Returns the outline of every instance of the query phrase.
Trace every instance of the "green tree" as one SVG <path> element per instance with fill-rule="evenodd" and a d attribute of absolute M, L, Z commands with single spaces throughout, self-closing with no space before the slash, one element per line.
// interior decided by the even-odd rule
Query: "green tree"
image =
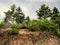
<path fill-rule="evenodd" d="M 58 8 L 54 7 L 53 10 L 52 16 L 51 19 L 54 20 L 56 19 L 56 16 L 57 18 L 59 13 Z"/>
<path fill-rule="evenodd" d="M 18 23 L 21 23 L 24 19 L 25 16 L 20 7 L 16 8 L 17 7 L 13 4 L 11 7 L 11 9 L 6 12 L 5 13 L 6 16 L 5 19 L 6 22 L 11 21 L 13 24 L 14 21 Z"/>
<path fill-rule="evenodd" d="M 12 19 L 13 16 L 16 8 L 17 7 L 13 4 L 11 7 L 11 9 L 6 12 L 4 12 L 6 16 L 4 21 L 7 22 L 9 21 L 7 20 L 11 20 L 11 22 L 13 22 Z"/>
<path fill-rule="evenodd" d="M 44 19 L 51 16 L 51 11 L 49 7 L 44 4 L 40 6 L 42 7 L 38 9 L 40 10 L 37 10 L 36 12 L 37 14 L 39 19 L 45 18 Z"/>
<path fill-rule="evenodd" d="M 22 23 L 24 19 L 25 16 L 20 7 L 19 6 L 16 10 L 16 11 L 13 17 L 14 17 L 16 22 L 18 23 Z"/>
<path fill-rule="evenodd" d="M 60 14 L 56 16 L 54 21 L 57 25 L 58 23 L 59 30 L 60 28 Z"/>
<path fill-rule="evenodd" d="M 26 18 L 26 23 L 28 24 L 30 21 L 30 17 L 28 15 Z"/>

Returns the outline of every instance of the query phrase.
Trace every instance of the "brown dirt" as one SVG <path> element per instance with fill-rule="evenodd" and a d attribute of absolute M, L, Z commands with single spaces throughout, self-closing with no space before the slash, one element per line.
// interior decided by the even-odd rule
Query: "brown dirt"
<path fill-rule="evenodd" d="M 20 30 L 18 35 L 14 35 L 10 36 L 7 34 L 7 32 L 2 33 L 0 36 L 0 45 L 60 45 L 59 42 L 60 44 L 60 39 L 55 36 L 50 35 L 48 32 L 33 32 L 27 30 L 27 29 L 24 29 Z"/>

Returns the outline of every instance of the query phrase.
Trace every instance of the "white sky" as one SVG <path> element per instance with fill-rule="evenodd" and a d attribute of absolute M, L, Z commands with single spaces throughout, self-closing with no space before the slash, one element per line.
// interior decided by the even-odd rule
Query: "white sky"
<path fill-rule="evenodd" d="M 45 4 L 49 6 L 51 8 L 53 8 L 55 5 L 60 11 L 60 0 L 0 0 L 0 20 L 1 20 L 5 17 L 4 12 L 5 11 L 7 11 L 10 7 L 11 5 L 15 4 L 16 6 L 20 6 L 23 11 L 24 12 L 26 16 L 30 16 L 31 19 L 36 19 L 37 17 L 36 12 L 35 11 L 39 9 L 40 5 Z"/>

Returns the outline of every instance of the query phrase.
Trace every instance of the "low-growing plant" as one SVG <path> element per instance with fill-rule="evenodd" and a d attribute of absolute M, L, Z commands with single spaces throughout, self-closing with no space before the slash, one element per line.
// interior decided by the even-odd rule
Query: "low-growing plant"
<path fill-rule="evenodd" d="M 57 28 L 56 35 L 57 36 L 60 38 L 60 30 L 58 29 Z"/>
<path fill-rule="evenodd" d="M 35 21 L 37 20 L 34 21 L 34 20 L 30 22 L 29 23 L 28 28 L 31 30 L 40 31 L 44 31 L 53 32 L 57 29 L 57 25 L 51 20 L 44 19 L 40 20 Z"/>
<path fill-rule="evenodd" d="M 18 33 L 20 29 L 20 25 L 18 24 L 12 24 L 11 26 L 11 30 L 8 31 L 8 34 L 11 35 L 18 35 Z"/>
<path fill-rule="evenodd" d="M 28 25 L 29 30 L 33 31 L 40 30 L 38 23 L 37 25 L 37 20 L 32 20 L 34 21 L 30 21 Z"/>
<path fill-rule="evenodd" d="M 5 26 L 6 22 L 1 22 L 0 24 L 0 28 L 3 28 Z"/>
<path fill-rule="evenodd" d="M 8 31 L 8 34 L 11 35 L 18 35 L 18 30 L 16 28 L 12 28 L 14 29 Z"/>
<path fill-rule="evenodd" d="M 11 26 L 12 30 L 13 28 L 20 29 L 21 28 L 19 24 L 12 24 Z"/>

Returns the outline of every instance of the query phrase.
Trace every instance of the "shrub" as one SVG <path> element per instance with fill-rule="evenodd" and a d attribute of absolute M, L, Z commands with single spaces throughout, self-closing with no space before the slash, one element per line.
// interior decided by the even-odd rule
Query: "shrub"
<path fill-rule="evenodd" d="M 32 31 L 40 30 L 38 23 L 37 25 L 37 20 L 32 20 L 34 21 L 30 21 L 28 25 L 28 28 Z"/>
<path fill-rule="evenodd" d="M 0 28 L 3 28 L 4 27 L 6 23 L 5 22 L 1 22 L 0 24 Z"/>
<path fill-rule="evenodd" d="M 12 24 L 11 26 L 11 30 L 8 31 L 8 34 L 11 35 L 17 35 L 19 31 L 20 27 L 20 25 L 18 24 Z"/>
<path fill-rule="evenodd" d="M 8 31 L 8 34 L 11 35 L 18 35 L 18 30 L 16 28 L 12 28 L 14 29 Z"/>
<path fill-rule="evenodd" d="M 57 25 L 51 20 L 44 19 L 40 20 L 34 20 L 30 22 L 29 23 L 28 28 L 31 30 L 40 31 L 44 31 L 53 32 L 57 29 Z"/>
<path fill-rule="evenodd" d="M 57 36 L 60 38 L 60 30 L 58 29 L 55 34 Z"/>
<path fill-rule="evenodd" d="M 12 29 L 17 28 L 15 29 L 20 29 L 21 28 L 19 24 L 12 24 L 11 27 Z"/>

